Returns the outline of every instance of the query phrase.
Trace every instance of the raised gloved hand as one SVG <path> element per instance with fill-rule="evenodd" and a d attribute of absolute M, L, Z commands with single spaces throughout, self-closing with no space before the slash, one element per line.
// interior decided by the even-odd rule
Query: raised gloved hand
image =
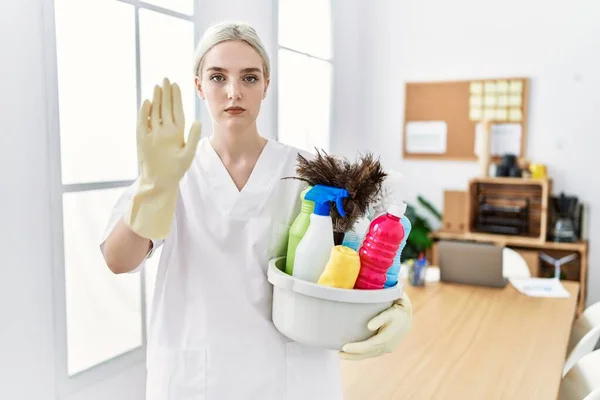
<path fill-rule="evenodd" d="M 184 139 L 185 121 L 180 90 L 177 84 L 172 84 L 165 77 L 162 87 L 155 85 L 152 102 L 145 100 L 140 109 L 137 126 L 137 141 L 138 159 L 141 171 L 137 191 L 131 200 L 129 208 L 124 218 L 125 223 L 137 234 L 147 239 L 164 239 L 169 233 L 174 214 L 179 182 L 193 161 L 201 134 L 201 127 L 199 121 L 195 121 L 190 129 L 187 144 Z"/>
<path fill-rule="evenodd" d="M 340 353 L 341 359 L 352 360 L 361 360 L 372 357 L 376 357 L 387 353 L 391 353 L 410 328 L 412 323 L 412 307 L 408 296 L 405 292 L 402 298 L 395 301 L 393 305 L 376 316 L 368 323 L 368 329 L 372 331 L 378 331 L 375 335 L 365 341 L 345 344 Z"/>

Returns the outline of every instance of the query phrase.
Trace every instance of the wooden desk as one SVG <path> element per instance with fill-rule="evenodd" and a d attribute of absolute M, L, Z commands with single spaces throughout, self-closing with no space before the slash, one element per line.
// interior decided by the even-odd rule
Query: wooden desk
<path fill-rule="evenodd" d="M 424 288 L 405 286 L 413 305 L 413 327 L 393 354 L 362 361 L 341 361 L 345 400 L 389 400 L 412 399 L 416 400 L 441 399 L 481 400 L 506 399 L 551 400 L 557 397 L 571 325 L 574 317 L 579 284 L 575 282 L 563 282 L 572 297 L 566 299 L 531 298 L 517 292 L 510 284 L 503 289 L 496 289 L 440 283 L 432 283 Z"/>
<path fill-rule="evenodd" d="M 577 315 L 581 314 L 585 308 L 587 297 L 588 244 L 586 240 L 573 243 L 540 242 L 539 240 L 523 238 L 506 235 L 495 235 L 491 234 L 466 232 L 462 233 L 439 231 L 431 232 L 431 238 L 435 240 L 462 240 L 489 243 L 493 243 L 500 246 L 506 246 L 511 247 L 517 250 L 522 249 L 537 249 L 545 251 L 555 251 L 578 252 L 579 256 L 578 279 L 570 279 L 579 282 L 579 295 L 577 307 Z M 432 251 L 432 264 L 438 265 L 435 242 Z"/>

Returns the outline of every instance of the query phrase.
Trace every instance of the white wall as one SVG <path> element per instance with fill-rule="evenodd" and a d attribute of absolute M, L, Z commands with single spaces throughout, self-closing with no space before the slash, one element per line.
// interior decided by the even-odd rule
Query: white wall
<path fill-rule="evenodd" d="M 600 147 L 600 19 L 600 3 L 593 0 L 575 0 L 569 3 L 526 0 L 485 1 L 477 0 L 423 0 L 417 1 L 379 0 L 371 3 L 363 2 L 363 31 L 365 36 L 362 51 L 364 61 L 361 76 L 365 84 L 364 100 L 355 113 L 363 112 L 364 132 L 354 141 L 380 154 L 388 167 L 401 170 L 405 174 L 404 189 L 406 199 L 413 201 L 417 194 L 423 194 L 441 209 L 444 189 L 466 189 L 466 181 L 478 172 L 475 162 L 441 162 L 402 160 L 402 135 L 404 99 L 404 82 L 412 80 L 468 79 L 482 77 L 531 76 L 530 119 L 527 148 L 530 159 L 547 164 L 554 183 L 555 193 L 563 191 L 577 196 L 589 205 L 590 266 L 588 303 L 600 300 L 600 267 L 595 265 L 600 257 L 600 182 L 592 171 L 600 165 L 597 154 Z"/>

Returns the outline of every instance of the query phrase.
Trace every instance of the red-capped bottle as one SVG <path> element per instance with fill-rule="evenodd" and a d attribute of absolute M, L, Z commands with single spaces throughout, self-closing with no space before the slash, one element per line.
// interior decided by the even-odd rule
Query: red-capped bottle
<path fill-rule="evenodd" d="M 356 289 L 383 289 L 387 278 L 387 271 L 392 265 L 399 248 L 404 238 L 405 232 L 401 219 L 405 212 L 407 207 L 404 202 L 399 205 L 393 205 L 388 208 L 387 212 L 377 217 L 371 222 L 369 230 L 362 244 L 359 249 L 359 253 L 361 264 L 359 274 L 354 287 Z"/>

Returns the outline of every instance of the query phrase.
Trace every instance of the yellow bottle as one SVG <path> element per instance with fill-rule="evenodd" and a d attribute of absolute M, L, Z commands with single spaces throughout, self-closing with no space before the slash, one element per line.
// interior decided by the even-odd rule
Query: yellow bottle
<path fill-rule="evenodd" d="M 339 288 L 353 289 L 360 270 L 360 258 L 357 251 L 342 245 L 332 247 L 330 258 L 326 266 L 317 283 L 321 285 Z"/>
<path fill-rule="evenodd" d="M 531 164 L 530 166 L 530 170 L 533 179 L 546 179 L 547 177 L 547 169 L 545 165 L 543 164 Z"/>

